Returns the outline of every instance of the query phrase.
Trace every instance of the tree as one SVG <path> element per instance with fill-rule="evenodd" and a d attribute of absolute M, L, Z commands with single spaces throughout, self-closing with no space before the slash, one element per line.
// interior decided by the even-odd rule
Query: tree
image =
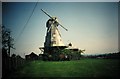
<path fill-rule="evenodd" d="M 5 26 L 2 26 L 2 52 L 7 53 L 10 57 L 10 50 L 11 48 L 16 49 L 12 46 L 14 45 L 13 42 L 14 40 L 11 36 L 11 31 L 10 30 L 5 28 Z"/>
<path fill-rule="evenodd" d="M 74 50 L 70 49 L 72 50 L 68 49 L 62 49 L 64 50 L 59 51 L 70 59 L 75 59 L 76 60 L 80 59 L 81 55 L 82 52 L 83 54 L 85 50 L 81 50 L 77 49 L 79 50 L 76 50 L 72 49 Z"/>

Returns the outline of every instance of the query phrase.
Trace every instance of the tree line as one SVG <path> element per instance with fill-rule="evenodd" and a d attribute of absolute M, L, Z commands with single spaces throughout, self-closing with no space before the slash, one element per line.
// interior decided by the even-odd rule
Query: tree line
<path fill-rule="evenodd" d="M 93 55 L 83 56 L 81 57 L 90 58 L 96 58 L 109 59 L 120 59 L 120 52 L 116 52 L 114 53 L 108 53 L 96 55 Z"/>

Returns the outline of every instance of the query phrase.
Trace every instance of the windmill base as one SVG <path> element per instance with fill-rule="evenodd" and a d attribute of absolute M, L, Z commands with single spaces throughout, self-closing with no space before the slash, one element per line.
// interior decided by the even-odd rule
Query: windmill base
<path fill-rule="evenodd" d="M 68 60 L 66 61 L 73 60 L 80 60 L 81 56 L 81 50 L 80 52 L 78 48 L 70 49 L 68 49 L 67 46 L 55 46 L 53 47 L 46 47 L 40 48 L 44 50 L 43 52 L 42 59 L 45 61 L 61 61 Z M 64 52 L 66 52 L 67 50 L 67 53 Z M 67 48 L 67 49 L 66 50 L 66 48 Z M 65 51 L 64 50 L 65 48 Z"/>
<path fill-rule="evenodd" d="M 63 54 L 61 54 L 60 50 L 62 50 L 68 47 L 66 46 L 54 46 L 52 47 L 45 47 L 44 49 L 43 60 L 55 61 L 64 60 L 69 60 L 69 58 L 65 58 L 65 55 Z"/>

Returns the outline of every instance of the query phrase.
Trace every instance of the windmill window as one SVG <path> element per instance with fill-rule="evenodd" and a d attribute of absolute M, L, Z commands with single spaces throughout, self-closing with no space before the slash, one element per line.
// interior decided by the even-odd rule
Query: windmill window
<path fill-rule="evenodd" d="M 56 44 L 56 41 L 52 41 L 52 44 Z"/>
<path fill-rule="evenodd" d="M 52 38 L 55 39 L 55 37 Z"/>
<path fill-rule="evenodd" d="M 55 35 L 55 32 L 52 34 Z"/>

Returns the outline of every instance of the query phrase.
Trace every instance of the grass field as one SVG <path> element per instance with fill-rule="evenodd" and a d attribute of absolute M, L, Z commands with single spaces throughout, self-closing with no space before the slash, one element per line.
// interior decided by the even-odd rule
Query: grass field
<path fill-rule="evenodd" d="M 70 61 L 33 61 L 28 63 L 22 68 L 18 71 L 13 74 L 12 77 L 14 74 L 14 77 L 118 77 L 119 75 L 120 68 L 119 67 L 119 60 L 111 59 L 80 59 L 82 60 Z"/>

